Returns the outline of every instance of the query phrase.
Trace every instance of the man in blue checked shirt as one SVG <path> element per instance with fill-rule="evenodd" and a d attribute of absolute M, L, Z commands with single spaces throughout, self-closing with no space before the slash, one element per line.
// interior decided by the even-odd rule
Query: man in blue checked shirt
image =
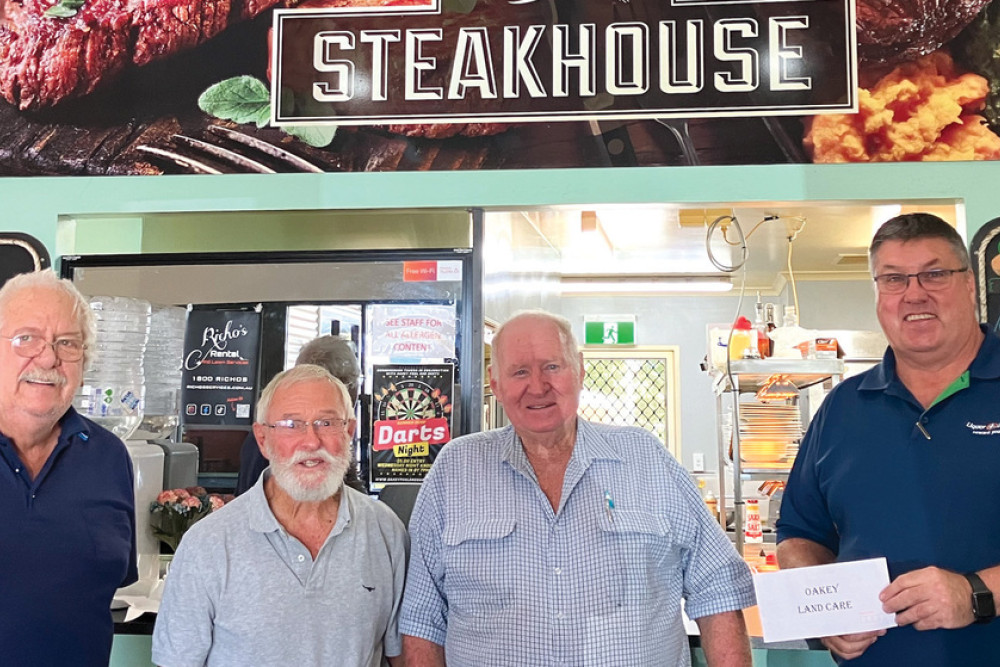
<path fill-rule="evenodd" d="M 577 418 L 584 366 L 569 321 L 542 311 L 520 313 L 500 327 L 494 339 L 490 383 L 512 426 L 459 438 L 444 448 L 422 486 L 410 523 L 412 552 L 400 623 L 407 667 L 431 665 L 555 665 L 592 666 L 690 665 L 690 653 L 680 611 L 683 598 L 687 615 L 697 621 L 709 665 L 752 665 L 741 609 L 755 603 L 750 573 L 702 501 L 688 474 L 655 438 L 643 429 L 592 424 Z"/>

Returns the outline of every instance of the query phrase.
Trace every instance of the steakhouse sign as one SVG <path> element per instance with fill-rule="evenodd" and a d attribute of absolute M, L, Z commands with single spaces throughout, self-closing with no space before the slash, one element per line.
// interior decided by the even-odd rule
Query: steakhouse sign
<path fill-rule="evenodd" d="M 700 1 L 682 0 L 479 0 L 468 14 L 443 11 L 440 6 L 297 9 L 275 11 L 272 62 L 272 123 L 364 125 L 385 123 L 506 122 L 724 116 L 757 116 L 857 112 L 857 70 L 853 0 Z"/>

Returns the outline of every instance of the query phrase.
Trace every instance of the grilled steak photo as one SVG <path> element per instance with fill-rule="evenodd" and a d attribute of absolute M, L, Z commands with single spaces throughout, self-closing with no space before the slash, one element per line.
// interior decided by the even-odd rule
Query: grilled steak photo
<path fill-rule="evenodd" d="M 991 0 L 858 0 L 856 21 L 859 58 L 866 62 L 894 64 L 920 57 L 937 49 L 960 33 Z"/>
<path fill-rule="evenodd" d="M 0 95 L 21 110 L 35 110 L 56 105 L 66 100 L 86 95 L 131 67 L 141 66 L 191 48 L 210 39 L 231 25 L 251 18 L 274 6 L 294 4 L 294 0 L 86 0 L 81 7 L 78 0 L 60 0 L 54 5 L 52 0 L 1 0 L 3 10 L 0 19 Z"/>

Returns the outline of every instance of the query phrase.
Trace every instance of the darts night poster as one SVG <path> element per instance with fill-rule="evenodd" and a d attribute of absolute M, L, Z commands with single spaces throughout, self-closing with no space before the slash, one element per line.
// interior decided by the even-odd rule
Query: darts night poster
<path fill-rule="evenodd" d="M 419 483 L 425 477 L 442 446 L 451 440 L 454 387 L 454 364 L 418 365 L 394 365 L 374 365 L 373 373 L 374 387 L 372 412 L 373 418 L 371 462 L 372 483 Z"/>

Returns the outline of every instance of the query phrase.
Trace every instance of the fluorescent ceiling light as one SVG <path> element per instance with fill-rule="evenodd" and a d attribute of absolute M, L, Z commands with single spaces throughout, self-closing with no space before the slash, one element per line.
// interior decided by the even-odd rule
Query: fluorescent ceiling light
<path fill-rule="evenodd" d="M 665 276 L 651 276 L 647 275 L 635 276 L 563 276 L 560 280 L 560 292 L 565 295 L 653 294 L 695 292 L 721 292 L 730 291 L 733 287 L 730 278 L 724 275 L 712 276 L 681 276 L 677 275 Z"/>

